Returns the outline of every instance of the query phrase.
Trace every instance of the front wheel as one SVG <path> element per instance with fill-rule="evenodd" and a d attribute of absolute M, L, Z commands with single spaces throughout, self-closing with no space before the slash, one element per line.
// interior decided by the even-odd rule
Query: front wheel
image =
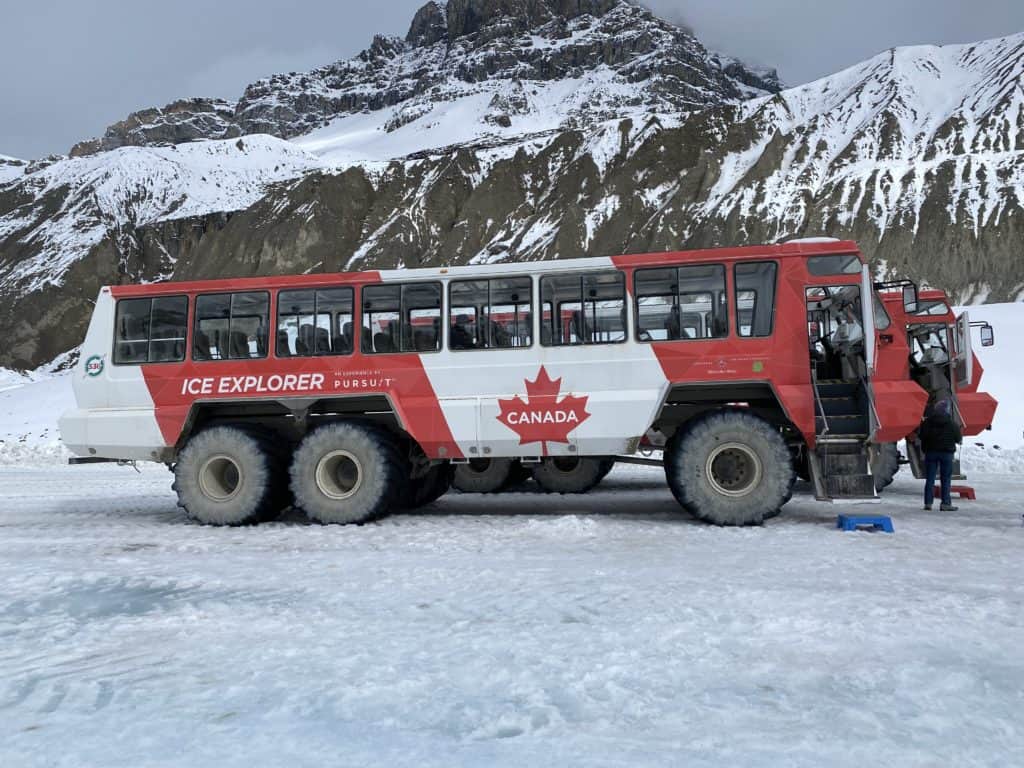
<path fill-rule="evenodd" d="M 790 453 L 779 432 L 766 422 L 751 414 L 739 410 L 711 413 L 675 435 L 667 446 L 664 460 L 668 483 L 677 500 L 689 513 L 706 522 L 722 526 L 759 525 L 777 514 L 790 496 L 794 475 Z"/>

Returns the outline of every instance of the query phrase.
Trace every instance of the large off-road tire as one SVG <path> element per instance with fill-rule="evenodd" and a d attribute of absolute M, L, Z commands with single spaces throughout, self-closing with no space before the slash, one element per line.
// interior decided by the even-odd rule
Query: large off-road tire
<path fill-rule="evenodd" d="M 798 479 L 798 474 L 795 470 L 791 476 L 787 489 L 783 499 L 782 505 L 778 508 L 768 513 L 765 513 L 764 518 L 765 521 L 772 519 L 780 515 L 782 511 L 782 507 L 792 499 L 794 493 L 795 485 Z"/>
<path fill-rule="evenodd" d="M 896 443 L 888 443 L 876 446 L 872 456 L 871 470 L 874 478 L 875 490 L 880 491 L 891 485 L 900 468 L 898 447 Z"/>
<path fill-rule="evenodd" d="M 471 459 L 468 464 L 460 464 L 456 466 L 452 482 L 452 486 L 465 493 L 495 493 L 505 488 L 509 481 L 513 466 L 513 460 L 505 458 L 496 458 L 492 459 Z"/>
<path fill-rule="evenodd" d="M 452 477 L 452 467 L 447 463 L 431 466 L 424 476 L 410 481 L 407 505 L 407 509 L 414 510 L 432 503 L 443 496 L 450 489 Z"/>
<path fill-rule="evenodd" d="M 401 451 L 388 433 L 372 425 L 356 422 L 335 422 L 318 428 L 307 435 L 295 452 L 290 473 L 295 502 L 312 520 L 325 524 L 350 524 L 361 523 L 387 515 L 399 507 L 409 487 L 409 465 Z"/>
<path fill-rule="evenodd" d="M 608 475 L 614 468 L 616 464 L 616 460 L 611 457 L 606 457 L 600 460 L 600 479 L 602 479 Z"/>
<path fill-rule="evenodd" d="M 776 515 L 791 492 L 794 474 L 790 452 L 778 431 L 760 418 L 742 411 L 723 411 L 708 414 L 677 433 L 666 447 L 664 460 L 668 483 L 677 500 L 690 514 L 708 523 L 724 526 L 758 525 Z"/>
<path fill-rule="evenodd" d="M 178 505 L 184 509 L 189 518 L 205 525 L 234 526 L 251 524 L 274 517 L 282 510 L 281 467 L 277 457 L 267 449 L 260 437 L 241 427 L 220 424 L 193 435 L 179 455 L 174 469 L 175 479 L 172 487 L 178 495 Z"/>
<path fill-rule="evenodd" d="M 582 494 L 592 489 L 601 481 L 603 464 L 601 459 L 594 457 L 550 457 L 544 459 L 533 468 L 533 477 L 543 490 L 549 493 L 572 494 Z"/>

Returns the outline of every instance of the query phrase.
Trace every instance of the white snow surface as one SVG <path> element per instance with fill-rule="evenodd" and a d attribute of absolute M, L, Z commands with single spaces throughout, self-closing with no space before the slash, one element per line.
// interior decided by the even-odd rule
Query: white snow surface
<path fill-rule="evenodd" d="M 0 154 L 0 186 L 19 178 L 23 175 L 25 171 L 26 161 L 6 155 Z"/>
<path fill-rule="evenodd" d="M 1021 396 L 1021 387 L 1024 380 L 1024 303 L 978 305 L 961 308 L 956 313 L 966 310 L 971 321 L 987 321 L 992 324 L 995 334 L 995 347 L 982 348 L 977 330 L 972 333 L 972 346 L 984 369 L 980 382 L 980 391 L 987 392 L 997 399 L 999 404 L 993 429 L 973 438 L 966 438 L 967 444 L 978 444 L 988 447 L 1016 448 L 1024 446 L 1024 400 Z"/>
<path fill-rule="evenodd" d="M 1024 587 L 1019 576 L 1024 492 L 1024 448 L 966 447 L 963 462 L 980 497 L 952 514 L 921 511 L 920 484 L 903 472 L 877 506 L 833 508 L 813 501 L 803 486 L 780 517 L 757 529 L 719 529 L 698 524 L 680 511 L 658 469 L 619 466 L 594 493 L 578 497 L 542 496 L 529 483 L 502 497 L 449 494 L 424 510 L 361 527 L 319 527 L 291 512 L 279 522 L 248 529 L 211 529 L 189 524 L 177 506 L 164 467 L 67 467 L 54 419 L 73 402 L 70 374 L 51 369 L 27 374 L 0 370 L 0 766 L 245 766 L 258 765 L 815 766 L 1024 765 L 1024 730 L 1019 717 L 1024 678 Z M 997 430 L 1019 379 L 1022 305 L 971 308 L 996 326 L 997 347 L 984 351 L 984 387 L 1001 398 Z M 897 534 L 840 533 L 834 527 L 838 511 L 892 515 Z"/>
<path fill-rule="evenodd" d="M 586 497 L 550 497 L 527 491 L 496 497 L 451 494 L 423 511 L 360 527 L 314 527 L 296 516 L 250 529 L 210 529 L 188 524 L 176 506 L 166 469 L 50 466 L 0 468 L 0 638 L 0 764 L 8 766 L 245 766 L 258 765 L 529 766 L 1004 766 L 1024 764 L 1024 727 L 1020 722 L 1024 591 L 1019 575 L 1024 477 L 986 476 L 979 500 L 953 515 L 921 512 L 918 483 L 899 479 L 876 511 L 894 516 L 896 535 L 838 532 L 834 510 L 800 495 L 764 529 L 720 529 L 697 524 L 681 513 L 657 469 L 619 468 Z"/>

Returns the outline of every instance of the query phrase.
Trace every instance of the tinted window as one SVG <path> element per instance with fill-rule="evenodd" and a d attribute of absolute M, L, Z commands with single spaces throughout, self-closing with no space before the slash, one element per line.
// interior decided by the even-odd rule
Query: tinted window
<path fill-rule="evenodd" d="M 278 316 L 276 340 L 276 353 L 279 357 L 304 356 L 345 355 L 352 353 L 354 336 L 353 315 L 354 292 L 352 288 L 334 288 L 328 289 L 293 291 L 283 291 L 278 294 Z"/>
<path fill-rule="evenodd" d="M 267 356 L 269 319 L 269 294 L 264 292 L 248 293 L 214 294 L 199 296 L 196 301 L 196 325 L 193 343 L 193 359 L 198 361 L 215 360 L 229 360 L 262 358 Z"/>
<path fill-rule="evenodd" d="M 810 274 L 816 276 L 826 276 L 852 274 L 860 274 L 862 267 L 860 258 L 855 255 L 834 255 L 810 257 L 807 262 L 807 268 Z"/>
<path fill-rule="evenodd" d="M 947 302 L 939 300 L 919 300 L 917 311 L 912 314 L 925 316 L 932 315 L 946 315 L 949 310 Z"/>
<path fill-rule="evenodd" d="M 361 348 L 364 353 L 371 354 L 403 352 L 432 352 L 440 350 L 441 336 L 441 307 L 442 289 L 440 283 L 408 283 L 410 284 L 373 286 L 364 288 L 362 292 L 363 310 L 363 322 Z"/>
<path fill-rule="evenodd" d="M 188 302 L 187 296 L 124 300 L 118 302 L 116 316 L 114 358 L 114 364 L 134 364 L 184 361 L 187 326 Z"/>
<path fill-rule="evenodd" d="M 637 298 L 637 331 L 639 340 L 648 342 L 669 340 L 722 338 L 728 335 L 725 270 L 723 265 L 712 264 L 671 268 L 638 270 L 635 274 L 635 290 Z"/>
<path fill-rule="evenodd" d="M 457 350 L 529 347 L 532 342 L 532 283 L 529 277 L 516 278 L 452 282 L 449 287 L 450 315 L 449 348 Z"/>
<path fill-rule="evenodd" d="M 774 321 L 777 266 L 775 262 L 762 262 L 736 265 L 734 273 L 736 294 L 737 322 L 739 335 L 743 337 L 766 337 L 772 334 Z"/>
<path fill-rule="evenodd" d="M 624 275 L 618 270 L 600 273 L 550 276 L 541 279 L 541 300 L 543 309 L 541 331 L 541 343 L 546 346 L 619 343 L 625 341 L 626 311 Z"/>

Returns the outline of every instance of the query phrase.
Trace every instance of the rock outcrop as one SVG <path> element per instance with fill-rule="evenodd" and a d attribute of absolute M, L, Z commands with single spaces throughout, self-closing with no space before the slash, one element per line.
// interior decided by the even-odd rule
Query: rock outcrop
<path fill-rule="evenodd" d="M 202 98 L 180 101 L 164 107 L 140 111 L 109 127 L 103 137 L 79 143 L 70 152 L 75 157 L 125 146 L 154 146 L 259 133 L 290 139 L 316 129 L 338 117 L 410 103 L 402 114 L 423 114 L 423 104 L 457 99 L 485 88 L 500 90 L 503 81 L 546 83 L 602 74 L 600 79 L 621 87 L 606 89 L 596 86 L 566 118 L 570 128 L 621 115 L 626 108 L 659 112 L 689 110 L 781 89 L 774 72 L 761 73 L 737 61 L 712 55 L 689 33 L 662 20 L 641 7 L 619 0 L 452 0 L 448 3 L 428 2 L 415 15 L 405 38 L 379 36 L 358 56 L 307 72 L 276 75 L 250 84 L 236 103 Z"/>

